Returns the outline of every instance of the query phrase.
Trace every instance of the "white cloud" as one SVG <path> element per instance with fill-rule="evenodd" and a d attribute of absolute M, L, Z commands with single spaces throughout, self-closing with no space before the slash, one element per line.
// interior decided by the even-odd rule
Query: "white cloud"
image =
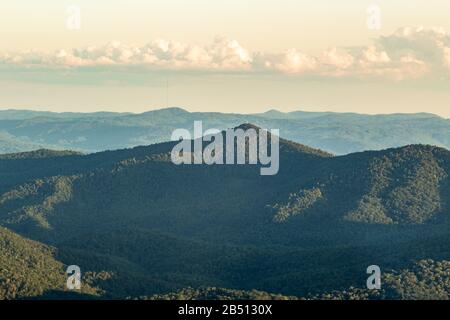
<path fill-rule="evenodd" d="M 301 73 L 306 73 L 315 70 L 317 67 L 318 62 L 317 59 L 301 52 L 294 48 L 293 48 L 286 51 L 285 53 L 276 55 L 259 55 L 259 63 L 254 65 L 255 68 L 267 69 L 290 74 Z"/>
<path fill-rule="evenodd" d="M 252 52 L 241 45 L 238 41 L 220 37 L 215 38 L 213 42 L 207 45 L 189 44 L 161 39 L 153 41 L 143 46 L 133 46 L 114 41 L 102 46 L 94 46 L 69 50 L 59 50 L 55 52 L 45 52 L 33 50 L 16 53 L 0 54 L 0 65 L 30 68 L 30 67 L 73 68 L 95 66 L 127 66 L 140 65 L 150 68 L 157 68 L 175 70 L 200 70 L 210 72 L 237 71 L 244 72 L 273 72 L 296 75 L 314 75 L 328 77 L 386 77 L 396 79 L 417 78 L 425 75 L 450 71 L 450 36 L 441 28 L 406 27 L 398 30 L 390 36 L 383 36 L 367 47 L 339 48 L 334 47 L 317 56 L 312 56 L 297 48 L 292 48 L 282 53 L 270 53 Z"/>
<path fill-rule="evenodd" d="M 450 47 L 446 47 L 442 50 L 444 51 L 443 61 L 445 66 L 450 69 Z"/>
<path fill-rule="evenodd" d="M 321 63 L 326 66 L 339 69 L 346 69 L 353 65 L 354 61 L 355 63 L 355 58 L 350 54 L 346 51 L 335 47 L 325 51 L 322 55 L 321 59 Z"/>
<path fill-rule="evenodd" d="M 360 61 L 363 64 L 383 64 L 391 62 L 391 60 L 386 51 L 382 51 L 378 50 L 375 46 L 371 45 L 362 52 L 362 57 Z"/>

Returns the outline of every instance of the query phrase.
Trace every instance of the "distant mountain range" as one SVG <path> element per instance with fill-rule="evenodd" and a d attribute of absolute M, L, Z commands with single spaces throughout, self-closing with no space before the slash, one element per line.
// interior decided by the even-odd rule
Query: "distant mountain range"
<path fill-rule="evenodd" d="M 0 110 L 0 153 L 22 152 L 43 148 L 59 150 L 66 149 L 88 152 L 94 152 L 119 149 L 168 141 L 173 130 L 177 128 L 192 129 L 194 120 L 202 120 L 205 128 L 224 129 L 234 127 L 242 123 L 252 123 L 267 129 L 279 129 L 282 137 L 339 155 L 368 150 L 377 150 L 414 144 L 426 144 L 450 148 L 450 121 L 428 113 L 412 114 L 368 115 L 351 113 L 309 112 L 300 111 L 285 113 L 273 110 L 263 113 L 249 115 L 205 112 L 189 112 L 179 108 L 168 108 L 139 114 L 106 112 L 88 113 L 60 113 L 14 110 Z"/>
<path fill-rule="evenodd" d="M 231 166 L 219 165 L 174 165 L 170 160 L 170 152 L 175 142 L 84 155 L 74 152 L 38 151 L 0 156 L 0 294 L 0 298 L 47 297 L 69 298 L 62 285 L 64 266 L 77 264 L 85 274 L 85 288 L 79 295 L 86 298 L 133 298 L 166 299 L 183 297 L 240 298 L 289 298 L 300 297 L 378 299 L 448 298 L 450 293 L 449 247 L 450 207 L 450 151 L 443 148 L 421 145 L 336 156 L 291 141 L 280 139 L 280 172 L 274 176 L 260 176 L 258 165 Z M 382 291 L 374 292 L 365 289 L 368 265 L 379 265 L 383 272 Z M 184 119 L 186 126 L 196 115 L 173 109 L 157 112 L 159 119 Z M 387 117 L 414 119 L 431 122 L 434 117 L 417 115 Z M 141 122 L 144 115 L 110 116 L 111 121 L 125 118 Z M 328 114 L 311 119 L 327 119 Z"/>

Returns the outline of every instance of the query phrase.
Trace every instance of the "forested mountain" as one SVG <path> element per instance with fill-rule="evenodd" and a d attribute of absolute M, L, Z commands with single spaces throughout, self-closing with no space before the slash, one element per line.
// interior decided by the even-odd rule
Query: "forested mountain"
<path fill-rule="evenodd" d="M 334 300 L 378 300 L 382 299 L 395 300 L 448 300 L 450 293 L 450 261 L 444 261 L 422 260 L 413 264 L 411 269 L 397 270 L 391 270 L 386 273 L 383 278 L 383 289 L 371 291 L 366 289 L 352 287 L 345 290 L 332 292 L 314 296 L 299 297 L 268 293 L 256 290 L 246 291 L 212 287 L 202 288 L 186 288 L 173 293 L 161 295 L 154 295 L 150 297 L 140 297 L 140 299 L 157 300 L 303 300 L 307 299 Z"/>
<path fill-rule="evenodd" d="M 28 151 L 40 148 L 59 149 L 67 149 L 90 152 L 119 149 L 168 141 L 173 130 L 177 128 L 192 128 L 194 120 L 202 120 L 205 128 L 224 129 L 234 127 L 242 123 L 249 122 L 268 129 L 280 129 L 284 138 L 337 154 L 342 154 L 370 150 L 377 150 L 414 144 L 428 144 L 450 148 L 450 120 L 441 118 L 435 115 L 423 113 L 417 114 L 369 115 L 349 113 L 315 112 L 304 112 L 300 111 L 285 113 L 274 110 L 258 114 L 236 114 L 201 112 L 188 112 L 179 108 L 169 108 L 137 114 L 104 112 L 90 113 L 59 113 L 15 110 L 0 110 L 0 153 Z"/>
<path fill-rule="evenodd" d="M 66 278 L 64 265 L 55 259 L 55 248 L 50 247 L 37 242 L 26 239 L 4 228 L 0 227 L 0 299 L 14 299 L 28 297 L 37 297 L 50 296 L 62 298 L 70 294 L 66 289 Z M 99 295 L 99 291 L 91 287 L 86 282 L 79 293 L 75 295 L 71 294 L 70 297 L 80 297 L 84 295 L 94 298 Z"/>
<path fill-rule="evenodd" d="M 360 298 L 372 298 L 364 287 L 367 279 L 366 268 L 370 265 L 378 265 L 384 270 L 401 270 L 385 274 L 386 287 L 373 298 L 411 298 L 444 297 L 449 291 L 448 263 L 450 252 L 448 245 L 450 220 L 449 199 L 450 151 L 433 146 L 415 145 L 392 149 L 337 156 L 286 140 L 280 139 L 280 172 L 273 176 L 260 176 L 259 165 L 174 165 L 170 160 L 170 153 L 175 142 L 90 154 L 41 150 L 34 152 L 0 156 L 0 225 L 18 234 L 17 241 L 54 249 L 54 254 L 48 256 L 55 264 L 78 265 L 88 274 L 87 281 L 103 298 L 180 297 L 176 292 L 195 297 L 197 293 L 186 293 L 183 288 L 228 288 L 230 296 L 259 297 L 242 292 L 255 290 L 284 296 L 334 298 L 356 296 Z M 416 292 L 402 287 L 405 281 L 417 285 Z M 34 291 L 19 296 L 35 296 Z M 30 242 L 22 236 L 42 243 Z"/>

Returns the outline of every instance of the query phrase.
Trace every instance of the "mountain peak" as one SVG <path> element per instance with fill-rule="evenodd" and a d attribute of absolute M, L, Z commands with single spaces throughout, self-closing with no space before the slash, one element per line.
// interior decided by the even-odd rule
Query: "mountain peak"
<path fill-rule="evenodd" d="M 156 113 L 175 114 L 186 114 L 190 112 L 180 107 L 167 107 L 169 108 L 164 108 L 152 110 L 147 112 L 144 112 L 144 114 Z"/>
<path fill-rule="evenodd" d="M 242 124 L 241 124 L 233 129 L 243 129 L 241 130 L 256 129 L 254 130 L 259 131 L 261 128 L 251 123 L 247 122 Z"/>
<path fill-rule="evenodd" d="M 334 155 L 332 154 L 316 148 L 309 147 L 309 146 L 282 138 L 280 133 L 279 141 L 284 151 L 288 150 L 292 150 L 304 154 L 310 154 L 317 155 L 323 157 L 331 157 Z M 267 128 L 263 129 L 257 125 L 247 122 L 234 128 L 235 130 L 238 129 L 246 130 L 253 129 L 257 132 L 260 130 L 267 130 L 269 138 L 272 135 L 271 128 Z"/>
<path fill-rule="evenodd" d="M 271 114 L 284 114 L 284 112 L 282 112 L 276 109 L 270 109 L 263 113 L 264 114 L 268 115 Z"/>

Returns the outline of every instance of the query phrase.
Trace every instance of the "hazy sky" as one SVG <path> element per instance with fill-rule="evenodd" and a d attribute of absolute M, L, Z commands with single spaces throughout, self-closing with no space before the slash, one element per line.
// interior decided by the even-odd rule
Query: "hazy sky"
<path fill-rule="evenodd" d="M 58 111 L 91 111 L 106 110 L 139 112 L 167 106 L 180 106 L 193 111 L 256 112 L 274 108 L 285 111 L 298 110 L 326 110 L 371 113 L 414 112 L 433 112 L 450 118 L 450 0 L 341 0 L 232 0 L 222 1 L 200 0 L 39 0 L 16 0 L 0 2 L 0 109 L 23 108 Z"/>

